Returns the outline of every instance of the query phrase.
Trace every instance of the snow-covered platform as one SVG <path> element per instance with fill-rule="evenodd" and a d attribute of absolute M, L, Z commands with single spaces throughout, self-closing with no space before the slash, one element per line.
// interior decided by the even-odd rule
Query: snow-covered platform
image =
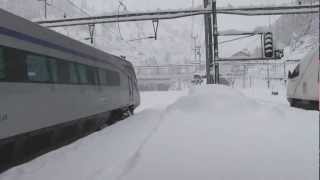
<path fill-rule="evenodd" d="M 195 87 L 187 92 L 142 93 L 142 106 L 138 111 L 136 115 L 70 145 L 45 155 L 33 161 L 10 170 L 0 175 L 0 180 L 58 180 L 83 180 L 87 179 L 94 180 L 106 179 L 111 180 L 190 180 L 198 179 L 205 180 L 256 180 L 260 179 L 285 180 L 311 180 L 319 178 L 318 169 L 318 154 L 319 146 L 318 141 L 319 129 L 318 112 L 307 111 L 291 108 L 284 101 L 265 97 L 262 93 L 253 93 L 253 91 L 241 91 L 221 86 Z M 168 100 L 169 104 L 164 103 Z"/>

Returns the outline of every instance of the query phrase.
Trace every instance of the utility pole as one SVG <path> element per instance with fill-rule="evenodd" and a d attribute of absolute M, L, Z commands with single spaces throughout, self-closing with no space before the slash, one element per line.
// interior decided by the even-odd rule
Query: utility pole
<path fill-rule="evenodd" d="M 44 3 L 44 16 L 46 20 L 47 18 L 47 6 L 48 6 L 52 5 L 47 2 L 49 0 L 37 0 L 41 2 L 43 1 Z"/>
<path fill-rule="evenodd" d="M 191 37 L 193 40 L 193 44 L 194 42 L 193 46 L 195 47 L 193 47 L 194 55 L 194 62 L 198 61 L 197 60 L 197 40 L 198 36 L 196 35 L 192 35 Z"/>
<path fill-rule="evenodd" d="M 267 65 L 267 86 L 269 90 L 270 88 L 270 75 L 269 62 Z"/>
<path fill-rule="evenodd" d="M 218 34 L 217 17 L 216 4 L 216 0 L 212 0 L 212 14 L 213 34 L 214 52 L 214 57 L 213 61 L 214 67 L 214 82 L 215 84 L 219 84 L 219 66 L 218 62 L 217 62 L 219 58 L 218 49 Z"/>
<path fill-rule="evenodd" d="M 205 34 L 205 39 L 206 57 L 206 74 L 207 84 L 213 84 L 212 74 L 213 60 L 213 56 L 212 37 L 212 26 L 211 15 L 209 14 L 205 14 L 204 16 Z M 209 4 L 209 0 L 204 0 L 204 8 L 207 8 Z"/>
<path fill-rule="evenodd" d="M 201 46 L 197 44 L 198 35 L 192 35 L 191 37 L 193 40 L 193 45 L 194 47 L 192 48 L 194 55 L 194 61 L 193 59 L 192 63 L 200 65 L 198 67 L 198 71 L 201 72 Z"/>
<path fill-rule="evenodd" d="M 287 82 L 286 78 L 287 80 L 286 66 L 286 61 L 284 61 L 283 64 L 283 69 L 284 75 L 283 79 L 284 83 L 284 86 L 286 86 L 286 80 Z"/>

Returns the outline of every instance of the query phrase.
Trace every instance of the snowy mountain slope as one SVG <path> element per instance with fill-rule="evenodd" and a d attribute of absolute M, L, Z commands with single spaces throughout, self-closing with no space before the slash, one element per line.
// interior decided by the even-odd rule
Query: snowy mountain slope
<path fill-rule="evenodd" d="M 159 32 L 157 41 L 151 39 L 139 40 L 134 41 L 132 40 L 143 38 L 154 35 L 152 24 L 152 22 L 124 23 L 118 24 L 97 25 L 96 29 L 95 46 L 105 51 L 110 52 L 116 55 L 125 55 L 130 60 L 137 64 L 151 64 L 155 63 L 164 64 L 173 64 L 181 62 L 190 61 L 191 51 L 191 44 L 189 38 L 185 43 L 186 37 L 191 36 L 190 28 L 186 29 L 181 29 L 178 27 L 185 27 L 190 25 L 189 20 L 182 19 L 174 22 L 171 21 L 161 22 L 159 26 Z M 48 6 L 48 15 L 49 19 L 62 18 L 65 13 L 67 17 L 78 17 L 92 15 L 102 14 L 105 12 L 116 12 L 118 9 L 118 1 L 103 1 L 101 5 L 98 1 L 94 3 L 87 1 L 53 1 L 51 6 Z M 0 1 L 0 7 L 32 20 L 38 20 L 43 18 L 43 2 L 31 1 L 28 6 L 22 6 L 20 0 L 5 1 Z M 84 39 L 89 36 L 88 29 L 87 27 L 73 27 L 69 28 L 57 28 L 56 30 L 59 32 L 76 39 L 88 43 Z M 120 7 L 120 11 L 125 10 Z M 83 8 L 80 11 L 78 7 Z M 102 8 L 101 12 L 98 8 Z"/>
<path fill-rule="evenodd" d="M 144 38 L 154 35 L 152 21 L 141 22 L 119 23 L 100 25 L 96 25 L 95 41 L 94 46 L 104 51 L 117 55 L 124 55 L 130 61 L 137 65 L 153 65 L 186 64 L 194 63 L 194 50 L 195 43 L 191 36 L 197 36 L 196 41 L 196 45 L 201 45 L 201 59 L 203 64 L 205 62 L 203 16 L 198 16 L 160 22 L 158 32 L 158 40 Z M 312 48 L 317 47 L 317 39 L 319 32 L 319 22 L 315 15 L 262 16 L 256 17 L 248 17 L 229 15 L 218 15 L 218 21 L 219 31 L 231 30 L 244 31 L 274 31 L 275 43 L 276 48 L 285 48 L 285 56 L 282 60 L 293 59 L 300 59 Z M 126 11 L 139 11 L 163 9 L 174 9 L 196 7 L 202 6 L 203 0 L 122 0 L 124 6 L 120 6 L 118 0 L 111 0 L 107 1 L 101 0 L 77 0 L 53 1 L 49 1 L 52 5 L 48 7 L 48 15 L 49 19 L 57 19 L 61 18 L 65 15 L 68 17 L 80 17 L 92 15 L 101 15 L 109 13 L 116 13 Z M 232 65 L 220 64 L 220 74 L 239 87 L 247 87 L 252 85 L 260 87 L 267 87 L 268 67 L 271 78 L 282 79 L 287 76 L 287 71 L 292 70 L 296 64 L 290 64 L 286 66 L 286 70 L 281 64 L 268 66 L 264 65 L 250 66 L 245 72 L 243 66 L 238 64 Z M 28 6 L 23 6 L 22 0 L 0 0 L 0 7 L 25 17 L 32 20 L 36 20 L 43 19 L 43 2 L 35 1 L 30 1 Z M 229 43 L 224 43 L 219 46 L 219 57 L 229 57 L 238 52 L 247 49 L 250 51 L 250 55 L 254 57 L 261 57 L 260 38 L 257 36 Z M 296 0 L 272 0 L 268 1 L 260 0 L 217 0 L 218 7 L 230 7 L 281 4 L 296 4 Z M 90 44 L 85 38 L 89 37 L 88 27 L 85 26 L 81 27 L 57 28 L 54 30 L 85 43 Z M 279 87 L 279 82 L 284 89 L 284 82 L 276 81 L 271 80 L 271 86 Z M 304 0 L 303 3 L 313 3 L 320 0 Z M 218 40 L 222 42 L 236 37 L 221 38 Z"/>
<path fill-rule="evenodd" d="M 160 22 L 158 38 L 157 42 L 152 39 L 136 41 L 131 40 L 153 35 L 152 22 L 146 22 L 132 23 L 110 24 L 102 26 L 97 26 L 96 47 L 112 53 L 116 55 L 125 55 L 128 59 L 136 64 L 166 64 L 187 63 L 193 61 L 193 51 L 194 43 L 191 37 L 192 34 L 199 36 L 197 44 L 202 45 L 202 58 L 204 61 L 204 47 L 203 18 L 200 16 L 192 18 L 186 18 L 177 20 L 163 21 Z M 61 18 L 65 15 L 68 17 L 78 17 L 92 15 L 99 15 L 112 12 L 125 11 L 124 7 L 119 5 L 119 0 L 113 0 L 108 1 L 100 0 L 91 1 L 85 0 L 77 0 L 55 1 L 52 0 L 48 2 L 53 5 L 48 6 L 48 15 L 49 19 Z M 143 10 L 171 9 L 197 7 L 202 5 L 202 0 L 140 0 L 124 0 L 123 3 L 128 11 Z M 43 17 L 43 2 L 35 1 L 30 1 L 26 7 L 22 2 L 24 0 L 0 0 L 0 7 L 30 19 L 34 20 Z M 263 17 L 245 18 L 237 16 L 219 16 L 219 25 L 221 30 L 233 28 L 239 28 L 243 30 L 247 30 L 252 29 L 258 25 L 264 25 L 268 18 Z M 261 0 L 256 1 L 250 0 L 218 0 L 218 6 L 261 5 L 266 5 L 274 3 L 286 3 L 291 2 L 288 0 L 277 1 L 273 0 L 268 2 Z M 83 39 L 88 37 L 88 32 L 87 27 L 82 27 L 79 32 L 79 28 L 68 28 L 58 29 L 58 31 L 83 42 L 89 43 Z M 226 56 L 240 50 L 239 46 L 226 46 L 221 55 Z M 250 42 L 243 42 L 243 46 Z M 250 22 L 246 24 L 245 21 Z"/>

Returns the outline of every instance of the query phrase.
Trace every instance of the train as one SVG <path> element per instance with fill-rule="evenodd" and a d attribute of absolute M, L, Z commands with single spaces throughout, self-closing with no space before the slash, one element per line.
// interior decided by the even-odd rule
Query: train
<path fill-rule="evenodd" d="M 29 158 L 33 157 L 47 149 L 81 137 L 110 125 L 128 115 L 133 113 L 135 108 L 140 105 L 140 96 L 137 84 L 137 78 L 132 63 L 120 57 L 107 53 L 46 28 L 4 10 L 0 9 L 0 131 L 0 170 L 6 169 L 22 162 Z"/>
<path fill-rule="evenodd" d="M 314 49 L 301 59 L 300 63 L 297 65 L 293 71 L 289 71 L 288 76 L 287 93 L 287 97 L 288 101 L 292 107 L 296 107 L 305 109 L 310 110 L 319 110 L 319 84 L 320 80 L 319 73 L 319 48 Z"/>

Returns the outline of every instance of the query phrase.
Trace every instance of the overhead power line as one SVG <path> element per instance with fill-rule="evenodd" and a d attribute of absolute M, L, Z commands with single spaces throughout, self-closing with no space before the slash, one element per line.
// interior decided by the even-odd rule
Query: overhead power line
<path fill-rule="evenodd" d="M 97 16 L 78 18 L 60 19 L 56 20 L 44 21 L 39 21 L 36 23 L 42 24 L 48 27 L 76 26 L 78 25 L 97 24 L 120 22 L 141 21 L 159 19 L 173 19 L 197 15 L 208 14 L 212 13 L 212 10 L 209 8 L 194 8 L 196 9 L 174 10 L 147 12 L 131 12 L 111 14 L 102 16 Z M 264 8 L 258 7 L 253 7 L 231 8 L 220 8 L 216 10 L 216 13 L 225 14 L 231 14 L 252 16 L 257 15 L 268 15 L 291 14 L 319 13 L 319 4 L 314 5 L 287 6 L 283 6 L 265 7 Z"/>
<path fill-rule="evenodd" d="M 253 35 L 249 35 L 242 37 L 240 37 L 229 40 L 219 42 L 219 46 L 220 45 L 231 42 L 239 40 L 248 38 L 254 36 L 255 36 L 255 34 Z"/>
<path fill-rule="evenodd" d="M 74 7 L 81 11 L 83 13 L 89 16 L 91 16 L 89 13 L 80 7 L 71 0 L 65 0 L 67 1 Z"/>

